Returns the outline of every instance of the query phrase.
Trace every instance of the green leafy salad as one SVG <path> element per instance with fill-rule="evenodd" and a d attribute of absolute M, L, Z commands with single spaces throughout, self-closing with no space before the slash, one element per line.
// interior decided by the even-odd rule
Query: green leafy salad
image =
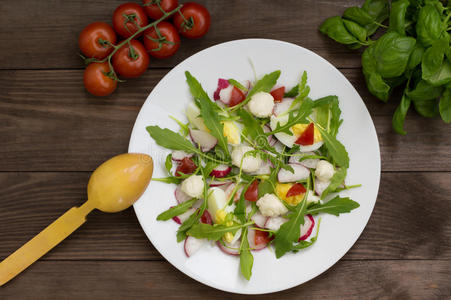
<path fill-rule="evenodd" d="M 253 82 L 239 82 L 233 79 L 220 79 L 212 100 L 195 77 L 186 71 L 186 78 L 193 100 L 186 108 L 187 124 L 173 118 L 180 125 L 180 130 L 176 132 L 156 126 L 148 126 L 147 131 L 157 144 L 172 151 L 166 158 L 167 177 L 152 179 L 176 185 L 175 198 L 178 204 L 161 213 L 156 220 L 164 221 L 172 219 L 180 225 L 176 234 L 178 243 L 184 241 L 184 249 L 188 258 L 205 244 L 216 245 L 225 253 L 238 256 L 242 275 L 249 280 L 251 276 L 254 259 L 252 252 L 273 246 L 276 258 L 280 258 L 289 252 L 297 252 L 314 244 L 318 236 L 320 219 L 317 215 L 328 214 L 338 216 L 358 208 L 359 204 L 347 197 L 340 197 L 337 192 L 359 186 L 346 186 L 345 180 L 349 163 L 348 153 L 343 145 L 336 137 L 342 122 L 338 96 L 329 96 L 314 100 L 309 97 L 310 88 L 307 84 L 307 75 L 304 71 L 298 84 L 288 90 L 277 82 L 281 72 L 274 71 Z M 168 199 L 169 206 L 173 199 Z"/>

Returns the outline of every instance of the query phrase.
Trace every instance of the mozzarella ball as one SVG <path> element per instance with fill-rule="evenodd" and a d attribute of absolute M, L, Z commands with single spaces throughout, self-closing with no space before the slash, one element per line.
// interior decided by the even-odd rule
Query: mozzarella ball
<path fill-rule="evenodd" d="M 328 181 L 331 179 L 335 172 L 334 168 L 332 164 L 325 160 L 320 160 L 317 165 L 316 167 L 315 174 L 318 179 L 322 181 Z"/>
<path fill-rule="evenodd" d="M 232 152 L 231 154 L 233 166 L 234 165 L 238 167 L 242 166 L 242 170 L 247 173 L 250 173 L 255 172 L 260 169 L 261 166 L 263 162 L 262 161 L 258 156 L 258 154 L 255 158 L 253 155 L 248 155 L 244 156 L 245 153 L 254 150 L 254 148 L 247 146 L 242 145 L 240 146 L 234 147 Z M 242 165 L 241 164 L 241 160 L 242 162 L 243 160 Z"/>
<path fill-rule="evenodd" d="M 268 217 L 274 217 L 282 215 L 288 212 L 288 210 L 275 194 L 265 194 L 264 196 L 259 199 L 256 203 L 256 204 L 259 208 L 262 215 Z"/>
<path fill-rule="evenodd" d="M 204 189 L 204 184 L 203 177 L 199 175 L 192 175 L 184 180 L 181 185 L 181 190 L 186 194 L 191 197 L 195 198 L 199 198 L 202 196 Z"/>
<path fill-rule="evenodd" d="M 271 116 L 273 111 L 274 105 L 274 100 L 273 96 L 269 93 L 265 92 L 258 92 L 252 96 L 248 104 L 249 111 L 255 116 L 261 118 L 263 118 Z"/>

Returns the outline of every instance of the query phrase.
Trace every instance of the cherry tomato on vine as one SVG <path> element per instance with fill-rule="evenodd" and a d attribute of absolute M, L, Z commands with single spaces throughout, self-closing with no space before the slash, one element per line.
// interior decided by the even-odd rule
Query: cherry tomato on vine
<path fill-rule="evenodd" d="M 166 58 L 171 56 L 176 53 L 180 46 L 180 37 L 177 31 L 173 25 L 169 22 L 161 21 L 157 26 L 158 31 L 161 35 L 161 37 L 158 36 L 157 32 L 154 27 L 149 28 L 144 32 L 143 37 L 144 45 L 150 55 L 159 58 Z"/>
<path fill-rule="evenodd" d="M 179 13 L 174 14 L 173 22 L 176 28 L 177 28 L 181 35 L 187 38 L 199 38 L 206 34 L 209 29 L 211 21 L 210 15 L 207 9 L 203 6 L 197 3 L 192 2 L 184 3 Z"/>
<path fill-rule="evenodd" d="M 79 47 L 81 51 L 86 57 L 91 58 L 102 59 L 106 57 L 114 48 L 109 44 L 115 44 L 117 39 L 116 34 L 113 29 L 109 24 L 102 22 L 94 22 L 85 27 L 81 32 L 79 36 L 78 43 Z"/>
<path fill-rule="evenodd" d="M 107 62 L 102 63 L 92 63 L 85 68 L 84 77 L 84 84 L 87 91 L 93 95 L 98 96 L 106 96 L 112 93 L 116 89 L 117 85 L 117 81 L 111 78 L 106 75 L 110 72 L 110 68 Z"/>
<path fill-rule="evenodd" d="M 176 0 L 142 0 L 144 9 L 147 14 L 149 18 L 156 20 L 161 18 L 163 15 L 163 9 L 165 12 L 169 12 L 175 9 L 178 5 L 178 1 Z"/>
<path fill-rule="evenodd" d="M 135 40 L 130 41 L 132 48 L 131 50 L 128 42 L 123 46 L 113 55 L 112 60 L 113 67 L 116 73 L 126 78 L 133 78 L 138 77 L 143 74 L 146 70 L 149 64 L 149 56 L 146 51 L 143 45 L 139 41 Z"/>
<path fill-rule="evenodd" d="M 138 31 L 139 27 L 145 27 L 148 23 L 148 19 L 146 14 L 143 8 L 139 4 L 128 2 L 130 3 L 125 3 L 117 7 L 113 14 L 113 26 L 115 31 L 121 36 L 125 38 L 129 37 Z"/>

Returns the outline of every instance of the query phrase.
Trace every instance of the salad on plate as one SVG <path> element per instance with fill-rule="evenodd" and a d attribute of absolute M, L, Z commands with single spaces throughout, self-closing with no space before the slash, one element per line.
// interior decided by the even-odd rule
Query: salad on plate
<path fill-rule="evenodd" d="M 268 248 L 273 249 L 277 259 L 290 252 L 298 252 L 313 245 L 318 237 L 320 220 L 318 214 L 340 215 L 358 208 L 359 204 L 349 198 L 337 195 L 340 191 L 360 186 L 350 186 L 345 184 L 349 160 L 348 153 L 343 145 L 336 137 L 342 122 L 338 96 L 328 96 L 314 100 L 309 98 L 310 88 L 307 84 L 307 75 L 304 71 L 298 84 L 288 90 L 277 82 L 281 72 L 277 71 L 267 74 L 258 80 L 242 82 L 232 79 L 219 79 L 212 100 L 196 78 L 187 71 L 185 75 L 193 99 L 186 107 L 187 124 L 172 117 L 180 126 L 178 133 L 155 125 L 145 128 L 157 144 L 173 151 L 166 157 L 165 165 L 168 177 L 152 179 L 175 185 L 175 201 L 168 198 L 168 209 L 157 216 L 157 220 L 164 221 L 171 219 L 180 224 L 176 236 L 178 242 L 184 241 L 185 254 L 189 257 L 207 243 L 215 243 L 225 254 L 238 256 L 242 275 L 247 279 L 251 278 L 254 260 L 252 252 Z"/>

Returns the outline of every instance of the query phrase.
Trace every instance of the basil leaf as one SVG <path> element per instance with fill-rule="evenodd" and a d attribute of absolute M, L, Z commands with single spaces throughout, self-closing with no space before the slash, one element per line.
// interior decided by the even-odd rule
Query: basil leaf
<path fill-rule="evenodd" d="M 403 128 L 404 123 L 409 107 L 410 109 L 411 102 L 410 98 L 404 93 L 402 97 L 399 105 L 395 111 L 392 120 L 392 125 L 395 131 L 400 134 L 404 135 L 407 133 L 406 132 Z"/>
<path fill-rule="evenodd" d="M 211 101 L 211 100 L 203 89 L 199 82 L 186 70 L 185 75 L 193 97 L 199 101 L 201 115 L 203 118 L 205 124 L 210 131 L 210 135 L 211 133 L 218 141 L 218 145 L 226 152 L 226 157 L 230 156 L 227 142 L 227 138 L 224 136 L 223 129 L 223 125 L 220 121 L 220 117 L 216 109 L 217 104 Z"/>
<path fill-rule="evenodd" d="M 306 210 L 306 214 L 310 214 L 314 215 L 320 213 L 326 213 L 331 214 L 337 216 L 343 213 L 348 213 L 354 209 L 358 208 L 360 205 L 356 202 L 347 197 L 343 198 L 338 196 L 325 203 L 316 203 L 312 205 Z"/>
<path fill-rule="evenodd" d="M 316 128 L 318 128 L 321 134 L 329 154 L 337 165 L 338 165 L 344 168 L 348 168 L 349 166 L 349 157 L 347 152 L 345 148 L 341 142 L 340 142 L 332 135 L 319 126 Z"/>
<path fill-rule="evenodd" d="M 206 238 L 210 240 L 217 241 L 222 238 L 223 235 L 228 232 L 236 233 L 239 229 L 252 224 L 253 223 L 249 223 L 230 226 L 220 225 L 218 224 L 212 225 L 201 223 L 196 223 L 187 231 L 187 235 L 192 236 L 199 239 Z"/>
<path fill-rule="evenodd" d="M 451 82 L 451 63 L 447 60 L 445 60 L 445 53 L 449 46 L 448 41 L 444 39 L 433 43 L 433 45 L 426 50 L 423 57 L 421 67 L 422 65 L 422 79 L 423 79 L 434 86 L 438 86 L 446 84 Z"/>
<path fill-rule="evenodd" d="M 319 28 L 320 32 L 328 36 L 338 42 L 344 44 L 353 44 L 359 41 L 351 34 L 347 30 L 340 16 L 335 16 L 329 18 L 325 20 Z"/>
<path fill-rule="evenodd" d="M 419 10 L 416 26 L 417 39 L 424 47 L 428 47 L 432 45 L 433 42 L 439 39 L 444 29 L 442 23 L 439 12 L 436 7 L 432 4 L 427 4 Z"/>
<path fill-rule="evenodd" d="M 329 186 L 325 189 L 321 195 L 321 199 L 323 199 L 328 195 L 333 192 L 335 192 L 338 187 L 343 183 L 346 177 L 347 171 L 347 169 L 343 168 L 341 168 L 336 170 L 330 181 L 330 182 Z"/>
<path fill-rule="evenodd" d="M 439 106 L 440 115 L 444 122 L 448 123 L 451 122 L 451 91 L 450 89 L 446 89 L 440 99 Z"/>
<path fill-rule="evenodd" d="M 411 100 L 415 101 L 428 100 L 437 98 L 441 95 L 442 91 L 442 87 L 435 87 L 433 86 L 429 83 L 423 80 L 420 80 L 414 89 L 410 91 L 407 91 L 407 95 Z"/>
<path fill-rule="evenodd" d="M 368 36 L 373 35 L 379 27 L 378 23 L 383 23 L 389 16 L 389 4 L 388 0 L 366 0 L 362 6 L 362 7 L 377 23 L 374 22 L 365 26 Z"/>
<path fill-rule="evenodd" d="M 240 269 L 243 276 L 249 281 L 252 275 L 252 271 L 253 263 L 254 259 L 249 248 L 249 244 L 247 236 L 248 229 L 247 228 L 243 230 L 243 231 L 241 239 L 240 252 Z"/>
<path fill-rule="evenodd" d="M 228 80 L 229 84 L 230 84 L 239 89 L 243 91 L 247 91 L 248 89 L 245 87 L 239 82 L 233 79 L 230 79 Z"/>
<path fill-rule="evenodd" d="M 364 42 L 366 40 L 367 34 L 365 28 L 356 23 L 352 21 L 347 20 L 343 20 L 343 23 L 348 32 L 350 33 L 356 38 L 360 41 Z"/>
<path fill-rule="evenodd" d="M 409 59 L 407 66 L 407 69 L 412 70 L 416 67 L 421 63 L 424 52 L 424 48 L 418 43 L 416 43 L 415 47 L 410 56 Z"/>
<path fill-rule="evenodd" d="M 373 23 L 374 19 L 367 11 L 362 8 L 358 7 L 350 7 L 345 10 L 343 14 L 343 18 L 353 21 L 362 26 L 364 26 Z"/>
<path fill-rule="evenodd" d="M 392 2 L 390 14 L 389 19 L 389 30 L 398 32 L 399 34 L 404 36 L 405 34 L 405 20 L 407 9 L 410 4 L 409 0 L 400 0 Z"/>
<path fill-rule="evenodd" d="M 146 129 L 157 144 L 165 148 L 175 150 L 180 150 L 185 151 L 191 153 L 196 153 L 200 151 L 192 145 L 193 144 L 179 134 L 174 132 L 167 128 L 163 129 L 158 126 L 147 126 Z"/>
<path fill-rule="evenodd" d="M 421 115 L 425 117 L 430 117 L 428 118 L 436 117 L 439 113 L 438 100 L 436 99 L 419 99 L 414 101 L 413 100 L 415 110 Z"/>
<path fill-rule="evenodd" d="M 193 204 L 198 200 L 194 198 L 194 199 L 189 200 L 181 203 L 169 209 L 162 213 L 157 216 L 157 220 L 164 221 L 168 220 L 174 217 L 184 213 L 190 208 L 191 208 Z"/>
<path fill-rule="evenodd" d="M 382 101 L 387 102 L 391 92 L 391 88 L 383 79 L 378 73 L 372 73 L 368 75 L 365 74 L 366 83 L 369 91 L 372 94 Z"/>

